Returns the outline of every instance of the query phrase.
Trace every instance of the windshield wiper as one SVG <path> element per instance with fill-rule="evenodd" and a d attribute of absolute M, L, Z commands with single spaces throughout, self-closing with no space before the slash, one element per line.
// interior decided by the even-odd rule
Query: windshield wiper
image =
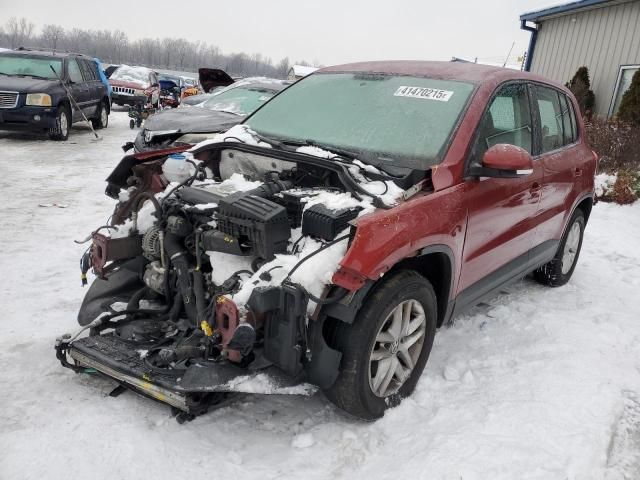
<path fill-rule="evenodd" d="M 45 80 L 52 80 L 52 78 L 41 76 L 33 74 L 25 74 L 25 76 L 29 76 L 33 78 Z"/>
<path fill-rule="evenodd" d="M 213 109 L 213 111 L 217 111 L 225 113 L 232 114 L 238 116 L 245 116 L 245 114 L 234 111 L 222 109 Z M 203 108 L 205 108 L 204 106 Z"/>
<path fill-rule="evenodd" d="M 259 140 L 272 146 L 273 148 L 282 149 L 283 142 L 279 141 L 274 138 L 265 136 L 254 131 L 252 131 L 252 135 Z"/>
<path fill-rule="evenodd" d="M 358 159 L 359 152 L 355 152 L 328 144 L 321 143 L 311 139 L 307 139 L 303 141 L 292 139 L 282 139 L 280 142 L 285 145 L 299 147 L 309 146 L 319 148 L 335 155 L 345 160 L 349 160 L 350 161 Z"/>

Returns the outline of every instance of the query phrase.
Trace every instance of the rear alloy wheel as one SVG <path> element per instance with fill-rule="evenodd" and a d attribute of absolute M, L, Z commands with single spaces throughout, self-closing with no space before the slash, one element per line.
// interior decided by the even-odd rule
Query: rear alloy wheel
<path fill-rule="evenodd" d="M 577 209 L 572 216 L 565 233 L 562 238 L 557 252 L 555 256 L 551 261 L 535 271 L 534 274 L 535 279 L 542 284 L 554 287 L 565 285 L 570 279 L 577 264 L 578 259 L 582 244 L 585 224 L 584 214 L 581 209 Z"/>
<path fill-rule="evenodd" d="M 96 130 L 106 128 L 108 127 L 109 110 L 106 102 L 101 102 L 99 109 L 95 118 L 91 120 L 93 128 Z"/>
<path fill-rule="evenodd" d="M 339 407 L 350 414 L 363 419 L 373 419 L 381 417 L 386 409 L 397 405 L 414 390 L 424 368 L 432 347 L 437 321 L 436 296 L 430 282 L 415 271 L 399 271 L 377 285 L 367 299 L 351 326 L 339 321 L 332 336 L 332 342 L 343 354 L 339 375 L 333 386 L 325 391 L 326 396 Z"/>
<path fill-rule="evenodd" d="M 48 134 L 50 139 L 58 141 L 65 141 L 68 139 L 71 122 L 69 109 L 65 106 L 59 106 L 58 111 L 55 122 L 55 126 L 49 129 Z"/>

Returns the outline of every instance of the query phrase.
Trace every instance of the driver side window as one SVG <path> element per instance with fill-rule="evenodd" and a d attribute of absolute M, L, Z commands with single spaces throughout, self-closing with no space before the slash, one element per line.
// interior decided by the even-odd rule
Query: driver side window
<path fill-rule="evenodd" d="M 484 115 L 479 128 L 479 134 L 475 151 L 476 162 L 481 162 L 482 157 L 489 148 L 497 144 L 509 144 L 518 146 L 532 154 L 532 119 L 530 110 L 526 85 L 521 83 L 506 85 L 500 88 Z"/>

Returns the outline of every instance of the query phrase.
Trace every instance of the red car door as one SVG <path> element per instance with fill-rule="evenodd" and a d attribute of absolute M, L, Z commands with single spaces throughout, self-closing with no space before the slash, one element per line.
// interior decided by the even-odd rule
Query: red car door
<path fill-rule="evenodd" d="M 537 85 L 533 86 L 534 94 L 534 116 L 537 115 L 541 141 L 541 153 L 538 159 L 544 170 L 544 181 L 539 213 L 539 224 L 536 241 L 540 243 L 552 239 L 559 239 L 562 235 L 564 225 L 579 194 L 584 190 L 580 177 L 591 174 L 588 163 L 592 160 L 592 154 L 584 142 L 579 141 L 575 115 L 571 100 L 561 91 L 548 86 Z"/>
<path fill-rule="evenodd" d="M 471 303 L 495 286 L 504 281 L 511 271 L 509 266 L 528 261 L 528 253 L 533 246 L 536 228 L 536 216 L 539 206 L 543 173 L 541 163 L 534 161 L 533 174 L 517 178 L 483 178 L 467 180 L 465 194 L 468 213 L 468 222 L 462 261 L 458 292 L 464 292 L 460 300 Z M 493 97 L 478 128 L 477 139 L 472 152 L 472 164 L 480 164 L 484 152 L 490 147 L 497 144 L 513 144 L 533 153 L 533 124 L 527 85 L 523 82 L 503 85 Z"/>

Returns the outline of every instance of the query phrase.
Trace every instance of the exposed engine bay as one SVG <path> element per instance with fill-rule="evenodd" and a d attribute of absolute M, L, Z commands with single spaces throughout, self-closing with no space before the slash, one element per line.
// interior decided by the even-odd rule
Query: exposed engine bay
<path fill-rule="evenodd" d="M 270 393 L 300 393 L 310 386 L 295 387 L 303 381 L 323 387 L 334 380 L 341 354 L 327 345 L 316 329 L 322 329 L 322 311 L 332 305 L 348 304 L 354 294 L 330 282 L 356 230 L 355 219 L 378 208 L 388 208 L 401 197 L 412 178 L 394 178 L 375 168 L 339 158 L 321 158 L 329 152 L 314 150 L 283 152 L 266 148 L 239 127 L 234 140 L 224 139 L 179 158 L 147 162 L 145 176 L 140 170 L 119 184 L 113 180 L 106 193 L 120 199 L 111 223 L 91 233 L 92 244 L 81 260 L 83 279 L 91 267 L 97 276 L 84 299 L 78 318 L 82 331 L 57 339 L 57 354 L 63 365 L 78 371 L 96 370 L 126 386 L 164 402 L 190 415 L 201 413 L 223 392 L 243 390 L 242 383 L 268 372 Z"/>

